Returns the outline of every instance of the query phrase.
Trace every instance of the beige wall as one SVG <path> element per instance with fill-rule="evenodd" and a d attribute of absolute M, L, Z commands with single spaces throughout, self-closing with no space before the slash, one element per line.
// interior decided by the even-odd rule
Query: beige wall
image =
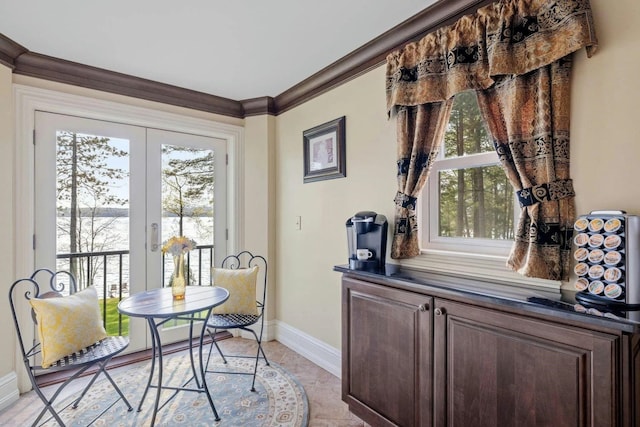
<path fill-rule="evenodd" d="M 345 221 L 357 211 L 371 210 L 384 214 L 391 220 L 396 189 L 395 130 L 392 122 L 387 120 L 385 109 L 384 71 L 381 67 L 279 116 L 277 123 L 277 185 L 276 189 L 277 211 L 277 266 L 278 270 L 277 315 L 279 320 L 298 329 L 335 348 L 340 349 L 340 275 L 332 270 L 334 265 L 348 262 Z M 302 137 L 303 131 L 342 116 L 346 116 L 346 167 L 347 177 L 303 184 L 303 160 Z M 295 216 L 302 216 L 302 229 L 296 231 Z"/>
<path fill-rule="evenodd" d="M 7 298 L 9 287 L 14 279 L 14 232 L 13 190 L 14 168 L 14 150 L 13 137 L 14 131 L 12 81 L 12 70 L 0 64 L 0 151 L 4 159 L 0 172 L 0 220 L 0 239 L 5 249 L 0 260 L 0 307 L 0 325 L 5 325 L 0 331 L 0 342 L 5 343 L 0 348 L 0 378 L 14 370 L 15 346 L 16 341 L 12 318 Z"/>
<path fill-rule="evenodd" d="M 269 285 L 265 316 L 265 320 L 270 321 L 276 319 L 275 303 L 276 281 L 276 271 L 275 244 L 276 239 L 275 208 L 275 128 L 276 118 L 272 116 L 249 117 L 245 120 L 244 151 L 244 184 L 245 188 L 244 207 L 244 240 L 240 248 L 265 257 L 268 261 Z"/>
<path fill-rule="evenodd" d="M 638 126 L 638 97 L 640 93 L 640 82 L 637 71 L 640 66 L 637 43 L 640 39 L 640 2 L 633 0 L 591 0 L 599 46 L 597 52 L 589 59 L 583 50 L 574 56 L 573 85 L 571 111 L 571 134 L 572 176 L 576 193 L 577 211 L 583 213 L 598 209 L 624 209 L 633 214 L 640 214 L 640 190 L 638 186 L 640 179 L 640 144 Z"/>

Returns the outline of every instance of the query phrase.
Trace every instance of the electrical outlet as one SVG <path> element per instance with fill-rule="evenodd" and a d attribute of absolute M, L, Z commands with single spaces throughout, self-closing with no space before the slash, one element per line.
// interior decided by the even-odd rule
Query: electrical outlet
<path fill-rule="evenodd" d="M 296 216 L 296 220 L 295 224 L 296 230 L 301 230 L 301 216 Z"/>

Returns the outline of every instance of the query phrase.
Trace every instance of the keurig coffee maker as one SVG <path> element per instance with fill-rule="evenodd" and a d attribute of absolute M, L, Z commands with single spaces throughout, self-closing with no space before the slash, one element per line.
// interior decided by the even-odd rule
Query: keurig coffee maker
<path fill-rule="evenodd" d="M 388 224 L 385 216 L 371 211 L 362 211 L 349 218 L 346 223 L 349 253 L 349 268 L 357 270 L 376 271 L 383 271 L 386 258 L 386 244 Z"/>

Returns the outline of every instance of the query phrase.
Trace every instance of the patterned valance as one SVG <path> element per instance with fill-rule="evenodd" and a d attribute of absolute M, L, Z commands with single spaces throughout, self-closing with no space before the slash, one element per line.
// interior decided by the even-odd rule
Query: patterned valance
<path fill-rule="evenodd" d="M 585 46 L 589 57 L 594 53 L 597 45 L 589 0 L 502 0 L 477 10 L 475 14 L 462 17 L 453 25 L 441 28 L 387 56 L 386 90 L 388 111 L 392 112 L 396 106 L 413 106 L 449 99 L 458 93 L 471 89 L 485 89 L 493 85 L 495 77 L 501 75 L 521 75 L 550 64 Z"/>

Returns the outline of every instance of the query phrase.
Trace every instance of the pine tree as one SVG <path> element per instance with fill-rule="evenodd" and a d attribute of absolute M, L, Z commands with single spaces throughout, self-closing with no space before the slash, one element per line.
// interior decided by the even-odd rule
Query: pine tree
<path fill-rule="evenodd" d="M 128 177 L 128 172 L 114 165 L 113 159 L 128 156 L 127 152 L 110 143 L 109 138 L 63 131 L 58 131 L 57 136 L 57 165 L 56 169 L 57 179 L 57 207 L 59 216 L 68 217 L 68 221 L 59 221 L 58 226 L 69 238 L 69 250 L 71 254 L 82 252 L 92 252 L 97 249 L 104 250 L 110 243 L 109 225 L 113 220 L 100 224 L 96 220 L 105 206 L 121 206 L 127 204 L 129 200 L 117 196 L 113 190 L 114 184 Z M 87 266 L 78 266 L 75 257 L 70 259 L 70 270 L 80 281 L 80 286 L 87 286 L 83 279 L 94 276 L 96 270 L 95 259 L 91 257 Z M 86 267 L 89 271 L 79 271 Z"/>

